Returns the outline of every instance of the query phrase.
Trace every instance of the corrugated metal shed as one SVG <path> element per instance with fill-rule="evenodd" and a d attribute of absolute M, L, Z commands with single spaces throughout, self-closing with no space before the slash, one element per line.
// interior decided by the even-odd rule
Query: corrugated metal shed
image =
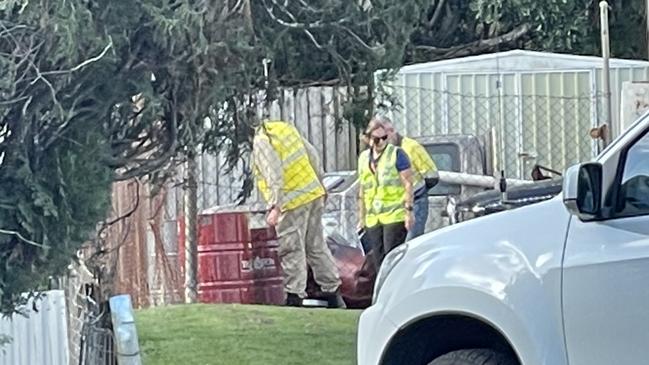
<path fill-rule="evenodd" d="M 535 162 L 561 169 L 592 156 L 597 151 L 588 133 L 590 128 L 605 122 L 604 91 L 601 84 L 602 62 L 600 58 L 594 57 L 516 50 L 505 52 L 406 66 L 401 69 L 394 80 L 384 84 L 401 107 L 387 112 L 406 135 L 419 136 L 457 133 L 483 135 L 495 132 L 501 164 L 513 176 L 522 177 L 531 163 Z M 620 99 L 623 82 L 649 80 L 649 62 L 630 60 L 611 59 L 611 70 L 613 121 L 613 133 L 619 131 Z"/>
<path fill-rule="evenodd" d="M 538 71 L 567 70 L 596 69 L 602 67 L 602 59 L 599 57 L 523 50 L 513 50 L 509 51 L 438 61 L 415 64 L 400 68 L 400 74 L 415 74 L 425 72 L 472 73 L 478 70 L 486 72 L 496 72 L 500 70 L 517 71 L 527 71 L 531 70 Z M 611 59 L 610 63 L 611 69 L 649 68 L 649 62 L 641 60 Z"/>
<path fill-rule="evenodd" d="M 11 343 L 0 349 L 0 364 L 5 365 L 37 364 L 42 365 L 67 365 L 69 356 L 66 316 L 66 305 L 64 292 L 60 289 L 46 292 L 44 297 L 36 301 L 32 300 L 24 307 L 25 316 L 17 314 L 10 318 L 0 318 L 0 334 L 11 337 Z M 32 310 L 37 307 L 38 311 Z"/>

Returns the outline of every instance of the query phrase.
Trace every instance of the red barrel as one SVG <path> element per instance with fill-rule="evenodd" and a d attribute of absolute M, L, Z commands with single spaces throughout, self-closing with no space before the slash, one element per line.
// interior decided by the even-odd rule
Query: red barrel
<path fill-rule="evenodd" d="M 200 215 L 198 219 L 198 289 L 199 301 L 205 303 L 282 304 L 284 297 L 281 266 L 278 256 L 278 243 L 276 234 L 273 228 L 258 224 L 261 220 L 251 211 L 220 211 L 219 212 Z M 180 263 L 184 263 L 184 228 L 182 223 L 179 238 Z"/>

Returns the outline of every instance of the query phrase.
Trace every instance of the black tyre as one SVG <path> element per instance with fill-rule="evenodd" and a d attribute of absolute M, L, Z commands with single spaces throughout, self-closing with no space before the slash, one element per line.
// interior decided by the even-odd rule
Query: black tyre
<path fill-rule="evenodd" d="M 516 365 L 517 361 L 501 353 L 488 349 L 472 349 L 468 350 L 461 350 L 452 352 L 439 357 L 430 363 L 429 365 Z"/>

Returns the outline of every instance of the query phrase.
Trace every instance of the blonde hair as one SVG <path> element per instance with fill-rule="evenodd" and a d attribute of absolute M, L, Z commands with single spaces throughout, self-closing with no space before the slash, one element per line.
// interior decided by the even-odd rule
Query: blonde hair
<path fill-rule="evenodd" d="M 359 134 L 359 147 L 361 151 L 370 147 L 370 139 L 369 137 L 372 132 L 380 128 L 387 130 L 385 123 L 391 123 L 391 121 L 386 117 L 379 115 L 375 115 L 369 122 L 367 126 L 364 131 Z"/>
<path fill-rule="evenodd" d="M 376 121 L 381 123 L 384 125 L 388 124 L 392 125 L 393 124 L 391 119 L 390 118 L 386 116 L 381 114 L 378 114 L 373 117 L 373 120 L 377 120 Z"/>
<path fill-rule="evenodd" d="M 383 121 L 379 118 L 376 117 L 371 119 L 365 131 L 365 134 L 368 135 L 379 128 L 386 129 L 386 126 L 385 126 Z"/>

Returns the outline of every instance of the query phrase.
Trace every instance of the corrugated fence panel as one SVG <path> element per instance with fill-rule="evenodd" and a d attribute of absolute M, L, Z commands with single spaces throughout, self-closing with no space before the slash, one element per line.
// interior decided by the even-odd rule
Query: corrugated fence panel
<path fill-rule="evenodd" d="M 309 114 L 307 120 L 298 120 L 290 121 L 296 124 L 307 123 L 309 132 L 307 139 L 308 138 L 320 155 L 322 163 L 326 157 L 325 153 L 324 136 L 325 132 L 323 126 L 323 111 L 324 107 L 322 102 L 323 96 L 321 91 L 317 88 L 308 88 L 308 96 L 306 100 L 308 106 Z"/>
<path fill-rule="evenodd" d="M 474 134 L 482 137 L 493 129 L 496 133 L 497 156 L 511 177 L 528 177 L 534 163 L 561 170 L 577 162 L 591 159 L 597 152 L 597 143 L 590 138 L 589 129 L 606 122 L 606 107 L 602 82 L 602 64 L 586 57 L 518 52 L 502 53 L 498 59 L 491 56 L 469 58 L 447 61 L 407 67 L 393 79 L 381 84 L 391 94 L 385 111 L 401 132 L 412 137 L 451 134 Z M 612 59 L 611 73 L 613 136 L 619 134 L 620 94 L 625 81 L 647 81 L 649 73 L 646 63 Z"/>
<path fill-rule="evenodd" d="M 648 69 L 643 67 L 619 67 L 611 69 L 611 76 L 610 80 L 612 93 L 611 94 L 612 116 L 613 122 L 613 134 L 620 134 L 619 128 L 621 96 L 622 88 L 622 84 L 626 81 L 648 81 Z M 595 78 L 594 83 L 596 86 L 597 94 L 603 96 L 604 94 L 604 88 L 602 82 L 602 68 L 597 68 L 594 73 Z M 598 108 L 600 112 L 600 123 L 605 123 L 606 113 L 605 99 L 601 96 L 599 99 Z"/>
<path fill-rule="evenodd" d="M 404 130 L 408 129 L 404 116 L 404 110 L 408 108 L 405 104 L 406 100 L 402 94 L 405 88 L 402 85 L 405 75 L 396 74 L 393 81 L 383 84 L 386 97 L 379 101 L 385 104 L 377 111 L 387 114 L 397 128 Z M 425 94 L 421 97 L 432 99 L 432 95 Z M 418 123 L 421 121 L 416 121 L 414 122 Z M 395 106 L 394 103 L 398 103 Z"/>
<path fill-rule="evenodd" d="M 356 168 L 356 154 L 358 142 L 358 135 L 355 128 L 345 121 L 341 119 L 337 121 L 339 128 L 336 135 L 335 142 L 335 164 L 336 162 L 335 168 L 327 171 L 335 171 L 350 170 Z M 333 115 L 342 116 L 344 111 L 344 104 L 346 100 L 346 91 L 342 88 L 333 93 L 334 102 L 333 109 L 330 109 Z M 337 123 L 334 119 L 333 123 Z"/>
<path fill-rule="evenodd" d="M 230 171 L 229 169 L 224 152 L 217 155 L 203 154 L 198 157 L 198 207 L 199 211 L 218 205 L 223 205 L 236 203 L 243 187 L 244 169 L 246 167 L 243 161 L 249 159 L 247 152 L 236 164 Z"/>
<path fill-rule="evenodd" d="M 399 130 L 404 131 L 408 135 L 412 135 L 426 128 L 427 126 L 422 120 L 418 118 L 421 114 L 420 109 L 425 106 L 420 101 L 421 90 L 418 86 L 417 79 L 418 75 L 403 75 L 402 84 L 403 82 L 403 87 L 401 91 L 402 95 L 402 121 L 395 120 L 395 127 Z"/>
<path fill-rule="evenodd" d="M 501 118 L 500 131 L 501 149 L 504 155 L 504 166 L 507 176 L 522 177 L 520 173 L 521 165 L 520 167 L 519 149 L 521 138 L 520 100 L 516 95 L 520 95 L 517 89 L 516 74 L 503 74 L 501 78 L 502 82 L 502 87 L 505 94 L 501 99 L 501 103 L 500 114 Z"/>
<path fill-rule="evenodd" d="M 68 365 L 69 357 L 65 297 L 63 289 L 45 292 L 46 296 L 36 301 L 35 306 L 38 310 L 37 312 L 33 310 L 34 303 L 33 299 L 24 309 L 27 316 L 15 315 L 11 318 L 0 318 L 0 335 L 9 336 L 12 340 L 10 344 L 4 346 L 0 351 L 0 365 Z"/>
<path fill-rule="evenodd" d="M 593 106 L 596 99 L 591 91 L 591 71 L 559 71 L 551 72 L 433 74 L 402 74 L 391 84 L 394 88 L 393 93 L 401 107 L 388 113 L 393 119 L 397 128 L 411 136 L 424 136 L 434 134 L 471 134 L 479 136 L 487 136 L 493 128 L 496 132 L 499 159 L 509 176 L 526 177 L 535 163 L 560 169 L 593 156 L 593 143 L 587 131 L 595 124 Z M 435 81 L 436 74 L 443 78 L 443 89 L 428 89 L 423 86 L 437 85 Z"/>
<path fill-rule="evenodd" d="M 334 90 L 331 88 L 322 91 L 323 117 L 323 150 L 323 157 L 324 155 L 323 168 L 327 171 L 336 171 L 338 167 L 337 158 L 338 160 L 338 150 L 339 140 L 343 140 L 344 136 L 340 135 L 337 130 L 335 113 L 337 110 L 334 103 L 335 99 Z M 340 146 L 342 150 L 344 146 Z"/>
<path fill-rule="evenodd" d="M 521 75 L 522 122 L 523 134 L 521 152 L 533 156 L 530 160 L 545 166 L 550 166 L 561 169 L 578 162 L 589 159 L 593 155 L 592 142 L 588 132 L 594 123 L 592 105 L 593 100 L 590 89 L 590 72 L 586 71 L 576 72 L 571 71 L 552 73 L 525 73 Z M 525 166 L 527 171 L 532 166 Z"/>
<path fill-rule="evenodd" d="M 309 117 L 309 103 L 303 101 L 308 101 L 308 91 L 305 89 L 299 89 L 295 92 L 294 97 L 301 102 L 295 102 L 294 105 L 295 110 L 294 117 L 293 121 L 308 121 Z M 307 138 L 309 138 L 309 127 L 308 123 L 300 122 L 295 123 L 296 127 L 301 134 Z"/>
<path fill-rule="evenodd" d="M 342 106 L 345 96 L 344 89 L 331 87 L 312 87 L 305 89 L 289 89 L 282 91 L 278 98 L 270 107 L 269 119 L 282 119 L 294 124 L 300 133 L 312 143 L 320 155 L 321 161 L 326 171 L 350 170 L 355 168 L 357 159 L 356 146 L 357 134 L 355 128 L 349 126 L 346 121 L 342 121 L 341 128 L 336 127 L 343 114 Z M 238 202 L 238 196 L 243 187 L 243 179 L 246 170 L 251 169 L 249 155 L 245 154 L 232 171 L 226 171 L 226 158 L 225 154 L 213 155 L 204 154 L 199 157 L 198 166 L 199 170 L 198 205 L 200 210 L 219 205 L 228 205 Z M 258 194 L 254 191 L 249 201 L 258 201 Z"/>

